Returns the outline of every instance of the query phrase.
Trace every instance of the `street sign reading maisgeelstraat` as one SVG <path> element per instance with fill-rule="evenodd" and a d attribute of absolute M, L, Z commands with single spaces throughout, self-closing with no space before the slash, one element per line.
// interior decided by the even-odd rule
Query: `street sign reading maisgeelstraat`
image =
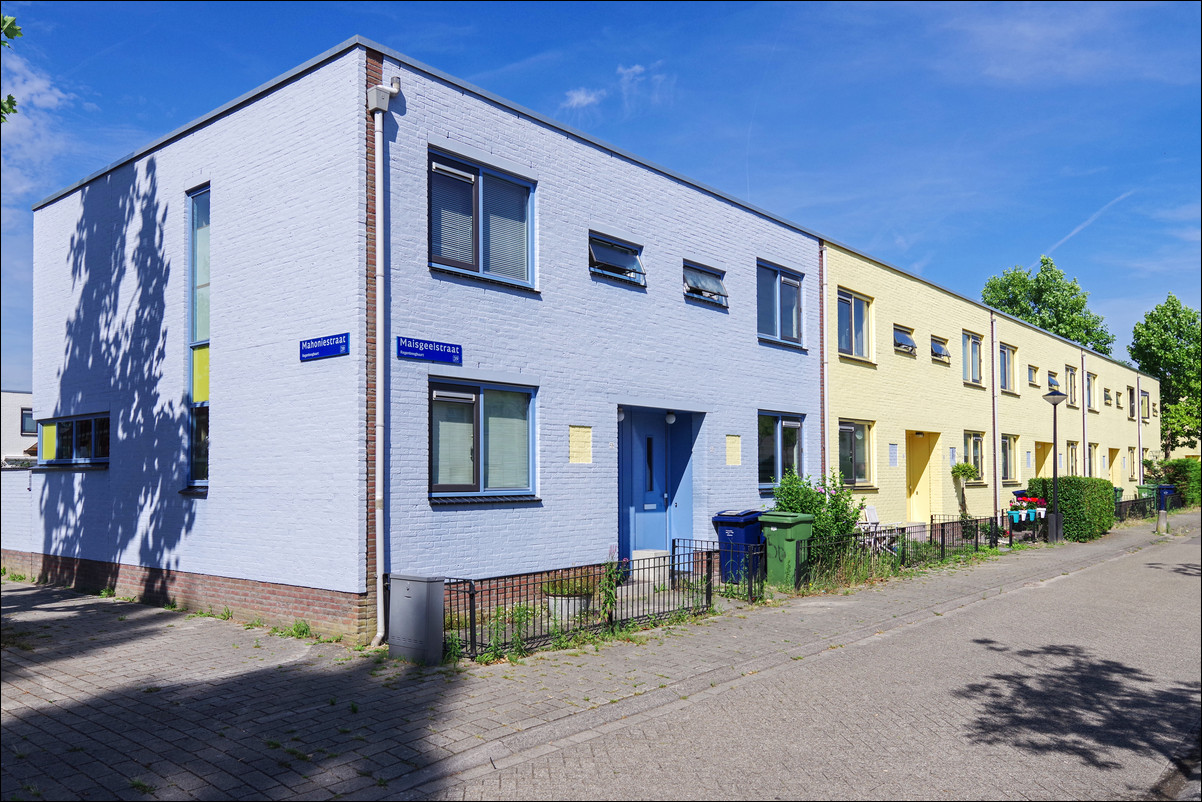
<path fill-rule="evenodd" d="M 457 344 L 451 344 L 405 337 L 397 337 L 397 358 L 402 359 L 408 359 L 441 362 L 462 365 L 462 346 Z"/>
<path fill-rule="evenodd" d="M 333 335 L 300 341 L 299 346 L 300 362 L 349 355 L 349 333 Z"/>

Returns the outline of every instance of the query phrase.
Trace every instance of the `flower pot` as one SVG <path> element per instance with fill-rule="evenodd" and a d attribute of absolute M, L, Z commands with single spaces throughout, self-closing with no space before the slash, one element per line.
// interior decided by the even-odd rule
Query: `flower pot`
<path fill-rule="evenodd" d="M 1021 519 L 1020 516 L 1020 512 L 1016 510 L 1013 510 L 1009 512 L 1012 523 L 1019 523 Z"/>
<path fill-rule="evenodd" d="M 562 624 L 577 623 L 591 610 L 592 595 L 555 596 L 547 595 L 546 600 L 550 617 Z"/>
<path fill-rule="evenodd" d="M 1044 519 L 1046 516 L 1046 512 L 1047 512 L 1046 508 L 1037 508 L 1036 511 L 1039 519 Z"/>

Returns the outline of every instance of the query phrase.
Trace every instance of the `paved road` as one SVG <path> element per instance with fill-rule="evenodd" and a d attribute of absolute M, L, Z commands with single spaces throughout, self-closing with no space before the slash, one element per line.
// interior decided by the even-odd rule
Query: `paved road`
<path fill-rule="evenodd" d="M 1198 740 L 1202 659 L 1199 515 L 1175 515 L 1173 536 L 1162 539 L 1143 526 L 1115 531 L 1100 541 L 1024 551 L 973 568 L 949 569 L 839 595 L 796 600 L 657 631 L 641 644 L 613 644 L 594 651 L 546 653 L 515 664 L 455 669 L 414 667 L 332 645 L 312 645 L 225 622 L 7 581 L 3 589 L 3 738 L 0 795 L 3 799 L 438 798 L 999 798 L 1149 798 L 1183 750 Z M 1158 791 L 1198 798 L 1171 781 Z"/>

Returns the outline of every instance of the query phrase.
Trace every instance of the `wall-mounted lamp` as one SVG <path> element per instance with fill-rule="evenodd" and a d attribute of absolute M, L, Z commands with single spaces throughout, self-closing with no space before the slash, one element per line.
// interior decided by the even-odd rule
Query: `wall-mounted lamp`
<path fill-rule="evenodd" d="M 675 423 L 676 419 L 675 412 L 669 411 L 665 417 L 666 422 L 670 425 Z"/>
<path fill-rule="evenodd" d="M 620 405 L 617 409 L 617 420 L 620 422 L 624 420 L 625 416 L 625 411 Z"/>

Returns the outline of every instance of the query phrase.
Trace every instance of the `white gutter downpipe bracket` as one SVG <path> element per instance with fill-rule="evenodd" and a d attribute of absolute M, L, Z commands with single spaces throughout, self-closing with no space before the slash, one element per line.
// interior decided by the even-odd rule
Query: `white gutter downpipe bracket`
<path fill-rule="evenodd" d="M 400 92 L 400 77 L 393 77 L 390 86 L 378 85 L 369 89 L 367 93 L 368 108 L 373 114 L 374 142 L 374 200 L 376 227 L 375 316 L 376 372 L 375 413 L 375 457 L 374 462 L 375 496 L 374 502 L 375 524 L 373 544 L 376 561 L 376 609 L 377 631 L 370 645 L 378 647 L 385 639 L 386 616 L 384 605 L 384 562 L 381 548 L 385 506 L 385 485 L 386 401 L 385 397 L 388 351 L 385 335 L 385 306 L 387 271 L 385 256 L 387 249 L 384 244 L 385 221 L 389 218 L 384 212 L 384 156 L 383 113 L 388 110 L 390 100 Z"/>

